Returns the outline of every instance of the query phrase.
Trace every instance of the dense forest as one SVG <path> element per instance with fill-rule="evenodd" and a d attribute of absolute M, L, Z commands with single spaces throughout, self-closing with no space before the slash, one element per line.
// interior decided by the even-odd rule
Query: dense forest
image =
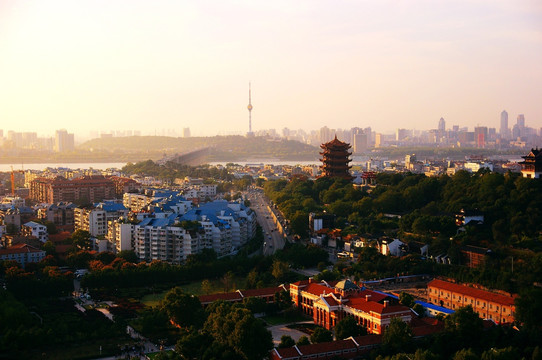
<path fill-rule="evenodd" d="M 292 231 L 302 238 L 308 237 L 308 213 L 313 212 L 325 212 L 336 216 L 335 226 L 343 230 L 343 234 L 357 234 L 375 238 L 382 236 L 396 237 L 405 242 L 416 241 L 430 244 L 430 255 L 448 254 L 453 264 L 459 264 L 459 249 L 466 244 L 492 249 L 484 267 L 477 269 L 475 275 L 464 275 L 465 270 L 459 269 L 449 272 L 467 280 L 478 281 L 509 290 L 516 291 L 524 285 L 542 281 L 542 245 L 541 241 L 542 221 L 542 182 L 524 178 L 514 173 L 501 174 L 484 171 L 474 174 L 462 170 L 453 176 L 428 177 L 416 174 L 378 174 L 376 188 L 359 190 L 354 188 L 350 182 L 338 179 L 320 178 L 315 181 L 299 179 L 288 181 L 283 180 L 267 182 L 264 187 L 266 195 L 272 199 L 290 222 Z M 463 209 L 480 211 L 485 215 L 483 224 L 470 225 L 460 228 L 454 224 L 454 216 Z"/>

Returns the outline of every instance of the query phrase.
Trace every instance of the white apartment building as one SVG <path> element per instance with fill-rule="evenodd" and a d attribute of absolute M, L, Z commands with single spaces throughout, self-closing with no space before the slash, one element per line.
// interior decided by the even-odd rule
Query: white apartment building
<path fill-rule="evenodd" d="M 133 234 L 134 240 L 134 250 L 140 260 L 145 261 L 159 260 L 174 263 L 180 263 L 187 259 L 188 255 L 195 254 L 201 251 L 197 235 L 193 238 L 190 233 L 181 227 L 177 226 L 171 224 L 172 218 L 162 219 L 153 219 L 147 218 L 139 224 L 134 226 Z"/>
<path fill-rule="evenodd" d="M 107 222 L 106 211 L 99 209 L 90 209 L 76 208 L 74 211 L 74 220 L 75 230 L 84 230 L 89 232 L 91 236 L 102 236 L 106 235 L 107 231 Z"/>
<path fill-rule="evenodd" d="M 38 239 L 43 243 L 47 242 L 49 238 L 48 235 L 47 228 L 45 225 L 31 221 L 22 225 L 21 230 L 22 234 L 26 236 L 32 236 Z"/>
<path fill-rule="evenodd" d="M 117 253 L 121 251 L 133 250 L 133 241 L 134 225 L 123 220 L 112 220 L 108 221 L 108 225 L 106 238 L 109 243 L 108 247 L 112 249 Z"/>
<path fill-rule="evenodd" d="M 138 212 L 141 211 L 148 206 L 152 202 L 152 198 L 146 195 L 142 194 L 128 193 L 123 194 L 123 205 L 127 208 L 134 212 Z"/>
<path fill-rule="evenodd" d="M 200 185 L 195 185 L 194 188 L 197 192 L 200 200 L 203 200 L 207 198 L 214 199 L 216 196 L 217 185 L 215 184 L 202 184 Z"/>

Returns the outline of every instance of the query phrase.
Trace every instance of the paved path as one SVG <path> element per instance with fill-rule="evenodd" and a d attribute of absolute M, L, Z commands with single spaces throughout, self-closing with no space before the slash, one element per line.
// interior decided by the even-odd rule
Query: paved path
<path fill-rule="evenodd" d="M 274 344 L 276 347 L 280 343 L 282 335 L 288 335 L 294 339 L 297 342 L 301 336 L 305 336 L 309 337 L 307 334 L 298 330 L 288 328 L 287 325 L 291 324 L 280 324 L 282 325 L 271 326 L 267 328 L 272 334 Z M 313 324 L 313 321 L 308 321 L 304 322 L 298 322 L 301 323 L 308 323 Z"/>

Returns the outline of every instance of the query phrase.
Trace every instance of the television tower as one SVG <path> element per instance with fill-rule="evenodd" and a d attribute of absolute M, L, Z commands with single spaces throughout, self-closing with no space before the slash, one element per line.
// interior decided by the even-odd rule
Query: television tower
<path fill-rule="evenodd" d="M 251 112 L 253 108 L 252 104 L 251 103 L 251 84 L 249 81 L 249 103 L 247 107 L 247 108 L 249 112 L 249 130 L 247 134 L 249 136 L 251 136 L 253 133 L 252 134 L 251 116 Z"/>

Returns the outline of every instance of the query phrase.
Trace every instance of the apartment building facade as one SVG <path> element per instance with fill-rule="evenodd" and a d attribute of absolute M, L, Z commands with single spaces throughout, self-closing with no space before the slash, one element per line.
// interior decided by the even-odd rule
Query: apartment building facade
<path fill-rule="evenodd" d="M 93 203 L 107 199 L 115 199 L 115 185 L 111 180 L 101 176 L 87 176 L 80 178 L 70 180 L 59 176 L 53 179 L 45 178 L 39 178 L 35 179 L 30 182 L 30 198 L 38 202 L 53 204 L 60 202 L 67 202 L 86 201 Z"/>

